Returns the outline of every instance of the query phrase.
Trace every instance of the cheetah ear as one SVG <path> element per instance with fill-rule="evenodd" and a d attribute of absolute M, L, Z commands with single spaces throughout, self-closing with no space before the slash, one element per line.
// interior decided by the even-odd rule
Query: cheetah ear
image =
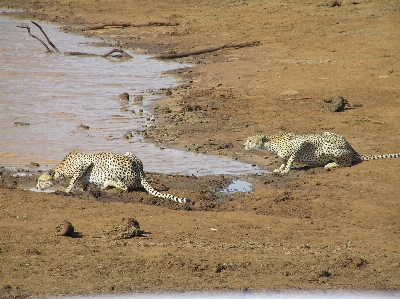
<path fill-rule="evenodd" d="M 267 137 L 268 136 L 262 135 L 261 134 L 261 139 L 263 143 L 269 141 Z"/>
<path fill-rule="evenodd" d="M 54 176 L 55 172 L 54 168 L 50 168 L 52 169 L 47 170 L 47 172 L 52 178 Z"/>

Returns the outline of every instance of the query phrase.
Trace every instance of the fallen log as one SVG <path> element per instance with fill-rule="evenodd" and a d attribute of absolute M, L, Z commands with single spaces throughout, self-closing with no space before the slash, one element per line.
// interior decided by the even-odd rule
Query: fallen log
<path fill-rule="evenodd" d="M 172 22 L 155 21 L 152 21 L 148 22 L 135 24 L 131 23 L 115 23 L 115 22 L 91 26 L 84 29 L 82 30 L 95 30 L 104 29 L 108 27 L 115 27 L 119 28 L 132 27 L 138 27 L 157 26 L 176 26 L 180 23 Z"/>
<path fill-rule="evenodd" d="M 235 48 L 237 49 L 246 47 L 257 46 L 260 44 L 260 41 L 251 41 L 253 42 L 249 42 L 237 44 L 227 44 L 220 46 L 211 47 L 199 50 L 192 51 L 179 53 L 165 54 L 155 56 L 152 58 L 163 59 L 171 59 L 180 58 L 207 53 L 229 48 Z"/>

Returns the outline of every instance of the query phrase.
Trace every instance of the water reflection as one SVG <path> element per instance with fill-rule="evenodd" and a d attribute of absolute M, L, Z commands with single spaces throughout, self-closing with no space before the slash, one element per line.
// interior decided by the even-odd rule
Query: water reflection
<path fill-rule="evenodd" d="M 248 182 L 241 180 L 235 180 L 229 185 L 225 188 L 224 188 L 219 192 L 226 193 L 230 194 L 228 193 L 244 192 L 248 192 L 252 191 L 252 184 Z"/>

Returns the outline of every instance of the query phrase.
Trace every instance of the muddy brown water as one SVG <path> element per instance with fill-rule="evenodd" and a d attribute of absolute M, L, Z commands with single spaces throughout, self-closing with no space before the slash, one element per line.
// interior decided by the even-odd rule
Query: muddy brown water
<path fill-rule="evenodd" d="M 201 175 L 254 173 L 260 171 L 249 164 L 243 163 L 227 158 L 223 158 L 170 149 L 161 149 L 152 144 L 144 142 L 139 133 L 128 140 L 122 138 L 125 133 L 141 131 L 155 123 L 149 109 L 157 99 L 157 95 L 153 95 L 145 91 L 176 87 L 180 83 L 177 78 L 164 74 L 165 71 L 189 66 L 174 62 L 163 62 L 152 59 L 148 56 L 131 54 L 134 58 L 126 61 L 113 58 L 70 56 L 45 53 L 45 48 L 36 40 L 30 37 L 25 29 L 16 27 L 22 22 L 5 17 L 0 17 L 0 34 L 2 39 L 0 49 L 0 165 L 9 168 L 26 168 L 33 162 L 38 163 L 41 169 L 46 169 L 57 164 L 71 150 L 89 153 L 108 151 L 119 153 L 133 152 L 142 160 L 146 171 L 172 174 L 177 173 Z M 51 40 L 61 52 L 75 51 L 102 54 L 108 52 L 111 48 L 91 46 L 100 41 L 62 32 L 54 25 L 40 24 Z M 129 102 L 116 101 L 117 96 L 124 92 L 130 93 L 131 98 Z M 30 24 L 33 34 L 44 39 L 39 31 L 34 25 Z M 143 95 L 143 101 L 138 103 L 132 99 L 137 95 Z M 88 126 L 89 130 L 81 129 L 81 125 Z M 143 115 L 137 113 L 143 108 Z M 17 122 L 23 125 L 16 126 Z"/>

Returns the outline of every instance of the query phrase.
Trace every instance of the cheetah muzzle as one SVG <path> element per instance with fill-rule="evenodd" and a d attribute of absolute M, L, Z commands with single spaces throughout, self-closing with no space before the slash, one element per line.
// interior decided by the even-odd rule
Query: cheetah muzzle
<path fill-rule="evenodd" d="M 55 181 L 64 178 L 72 178 L 65 192 L 69 193 L 79 179 L 82 183 L 85 190 L 90 182 L 102 189 L 109 187 L 114 187 L 125 191 L 139 187 L 143 187 L 148 193 L 156 197 L 169 199 L 178 203 L 188 203 L 190 200 L 159 192 L 151 187 L 145 178 L 145 174 L 143 170 L 143 165 L 140 159 L 136 157 L 133 153 L 128 152 L 124 155 L 117 154 L 108 152 L 95 154 L 86 154 L 75 152 L 71 152 L 64 158 L 60 164 L 42 174 L 38 179 L 36 188 L 43 190 L 52 186 Z"/>

